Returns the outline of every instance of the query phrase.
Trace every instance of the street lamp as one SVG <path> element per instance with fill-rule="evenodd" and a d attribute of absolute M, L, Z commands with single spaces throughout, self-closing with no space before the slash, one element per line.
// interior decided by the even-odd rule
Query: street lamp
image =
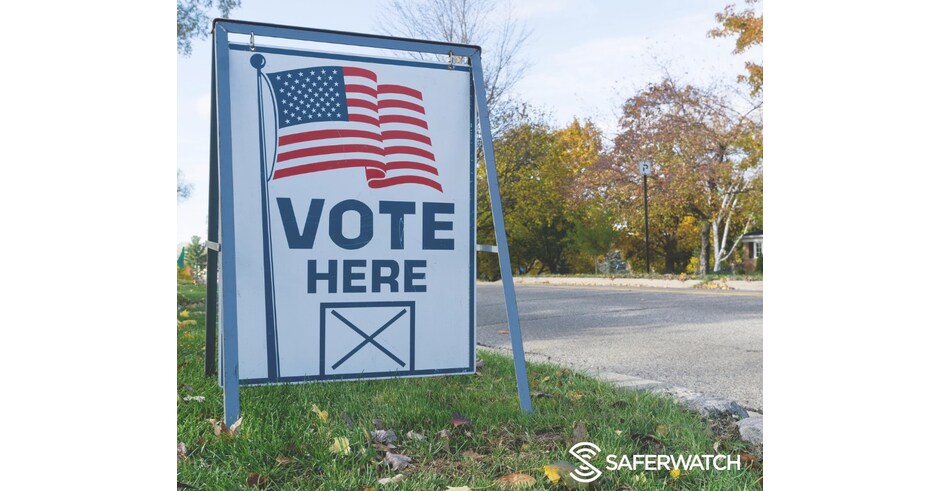
<path fill-rule="evenodd" d="M 646 266 L 647 274 L 651 274 L 650 261 L 649 228 L 648 211 L 648 204 L 647 181 L 651 171 L 651 162 L 647 160 L 639 161 L 639 172 L 643 177 L 644 201 L 645 231 L 646 261 Z"/>

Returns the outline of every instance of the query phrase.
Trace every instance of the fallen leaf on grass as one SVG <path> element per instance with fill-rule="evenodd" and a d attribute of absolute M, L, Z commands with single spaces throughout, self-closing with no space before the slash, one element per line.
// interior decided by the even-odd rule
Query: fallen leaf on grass
<path fill-rule="evenodd" d="M 183 442 L 179 442 L 178 447 L 178 461 L 183 460 L 187 458 L 187 449 L 184 443 Z"/>
<path fill-rule="evenodd" d="M 418 440 L 424 440 L 425 436 L 421 434 L 414 431 L 409 431 L 406 435 L 409 439 Z"/>
<path fill-rule="evenodd" d="M 575 391 L 577 392 L 572 392 L 567 395 L 569 399 L 573 402 L 577 402 L 583 398 L 583 393 L 579 391 Z"/>
<path fill-rule="evenodd" d="M 395 471 L 402 470 L 408 467 L 412 461 L 411 458 L 401 454 L 396 454 L 389 452 L 387 452 L 382 462 L 388 465 Z"/>
<path fill-rule="evenodd" d="M 328 420 L 329 414 L 327 411 L 321 410 L 319 408 L 315 403 L 311 408 L 313 412 L 315 412 L 321 421 L 325 422 Z"/>
<path fill-rule="evenodd" d="M 403 480 L 405 476 L 402 474 L 397 474 L 393 477 L 389 478 L 382 478 L 378 480 L 378 484 L 383 485 L 397 483 Z"/>
<path fill-rule="evenodd" d="M 383 430 L 379 429 L 381 430 L 376 430 L 371 433 L 372 440 L 377 443 L 386 444 L 397 441 L 397 437 L 396 433 L 392 430 Z"/>
<path fill-rule="evenodd" d="M 668 426 L 663 424 L 661 424 L 656 426 L 655 433 L 660 438 L 664 437 L 668 434 L 669 430 Z"/>
<path fill-rule="evenodd" d="M 483 360 L 477 360 L 475 364 L 475 368 L 478 370 L 483 368 L 485 365 L 485 361 Z"/>
<path fill-rule="evenodd" d="M 680 477 L 681 473 L 680 469 L 676 468 L 670 470 L 670 476 L 674 479 L 672 480 L 676 480 Z"/>
<path fill-rule="evenodd" d="M 573 438 L 574 442 L 582 442 L 587 440 L 587 431 L 583 422 L 579 421 L 574 427 L 573 432 Z"/>
<path fill-rule="evenodd" d="M 275 459 L 278 464 L 284 465 L 288 465 L 292 464 L 296 462 L 294 458 L 283 456 L 279 456 L 275 458 Z"/>
<path fill-rule="evenodd" d="M 536 484 L 537 480 L 533 477 L 529 475 L 521 473 L 513 473 L 498 478 L 495 482 L 496 485 L 502 488 L 522 488 L 532 486 Z"/>
<path fill-rule="evenodd" d="M 375 418 L 374 420 L 373 418 L 373 423 L 374 427 L 378 430 L 380 430 L 384 429 L 384 423 L 383 419 L 379 418 Z"/>
<path fill-rule="evenodd" d="M 549 394 L 547 394 L 543 392 L 537 391 L 536 391 L 532 393 L 532 397 L 537 398 L 548 398 L 553 397 Z"/>
<path fill-rule="evenodd" d="M 756 456 L 752 454 L 744 452 L 739 453 L 740 461 L 746 468 L 750 468 L 754 467 L 758 460 Z"/>
<path fill-rule="evenodd" d="M 184 396 L 183 399 L 185 401 L 189 401 L 204 402 L 206 397 L 202 396 Z"/>
<path fill-rule="evenodd" d="M 470 487 L 465 486 L 455 487 L 448 486 L 445 491 L 472 491 Z"/>
<path fill-rule="evenodd" d="M 575 469 L 572 465 L 562 461 L 543 466 L 543 470 L 547 478 L 554 484 L 558 483 L 566 475 Z"/>
<path fill-rule="evenodd" d="M 178 321 L 178 328 L 188 327 L 190 326 L 194 326 L 198 323 L 196 321 L 191 319 L 187 319 L 187 320 Z M 185 334 L 190 334 L 191 336 L 191 333 L 183 333 L 185 337 Z"/>
<path fill-rule="evenodd" d="M 349 439 L 346 437 L 337 437 L 333 438 L 333 442 L 329 449 L 330 453 L 349 455 L 351 452 Z"/>
<path fill-rule="evenodd" d="M 452 417 L 451 422 L 453 426 L 458 427 L 465 425 L 470 425 L 470 420 L 464 416 L 459 413 L 455 412 Z"/>
<path fill-rule="evenodd" d="M 234 437 L 240 429 L 243 418 L 239 417 L 229 428 L 223 421 L 218 421 L 214 419 L 210 419 L 208 420 L 212 427 L 216 436 L 229 436 Z"/>
<path fill-rule="evenodd" d="M 184 310 L 179 313 L 179 317 L 183 318 L 187 318 L 191 315 L 190 314 L 188 310 Z"/>
<path fill-rule="evenodd" d="M 257 487 L 260 489 L 264 489 L 267 483 L 266 479 L 256 472 L 253 472 L 249 474 L 247 481 L 249 487 Z"/>
<path fill-rule="evenodd" d="M 449 431 L 445 429 L 446 430 L 442 430 L 435 435 L 438 437 L 444 439 L 449 439 L 450 435 Z"/>
<path fill-rule="evenodd" d="M 472 450 L 468 450 L 463 452 L 462 451 L 462 455 L 467 458 L 474 460 L 483 458 L 483 455 L 480 454 Z"/>

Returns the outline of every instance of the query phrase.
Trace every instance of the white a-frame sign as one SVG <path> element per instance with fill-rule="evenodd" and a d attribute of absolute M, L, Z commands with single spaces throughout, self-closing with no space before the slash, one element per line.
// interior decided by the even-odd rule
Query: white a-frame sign
<path fill-rule="evenodd" d="M 207 325 L 207 374 L 214 370 L 218 259 L 221 255 L 220 382 L 224 389 L 226 423 L 231 424 L 239 417 L 239 386 L 321 381 L 462 374 L 475 372 L 476 130 L 482 138 L 502 278 L 512 278 L 484 91 L 480 47 L 217 19 L 214 24 Z M 513 281 L 503 281 L 521 408 L 531 410 Z M 358 54 L 350 46 L 445 56 L 447 63 Z"/>

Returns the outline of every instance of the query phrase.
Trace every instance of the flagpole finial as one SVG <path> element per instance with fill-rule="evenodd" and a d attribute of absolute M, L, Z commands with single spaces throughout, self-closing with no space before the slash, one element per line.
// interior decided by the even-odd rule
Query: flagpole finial
<path fill-rule="evenodd" d="M 255 54 L 250 58 L 250 62 L 253 67 L 259 70 L 265 66 L 266 61 L 263 55 L 259 54 Z"/>

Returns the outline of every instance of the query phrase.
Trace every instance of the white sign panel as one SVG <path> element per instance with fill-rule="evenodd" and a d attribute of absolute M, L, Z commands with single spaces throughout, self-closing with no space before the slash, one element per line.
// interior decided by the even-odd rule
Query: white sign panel
<path fill-rule="evenodd" d="M 290 382 L 470 373 L 475 369 L 474 301 L 475 285 L 475 175 L 471 79 L 467 67 L 391 59 L 230 45 L 228 68 L 231 115 L 232 141 L 232 187 L 234 212 L 235 272 L 239 378 L 242 385 Z M 222 255 L 231 249 L 222 243 Z"/>
<path fill-rule="evenodd" d="M 642 175 L 648 176 L 651 175 L 651 163 L 648 161 L 640 161 L 638 165 L 641 176 Z"/>

